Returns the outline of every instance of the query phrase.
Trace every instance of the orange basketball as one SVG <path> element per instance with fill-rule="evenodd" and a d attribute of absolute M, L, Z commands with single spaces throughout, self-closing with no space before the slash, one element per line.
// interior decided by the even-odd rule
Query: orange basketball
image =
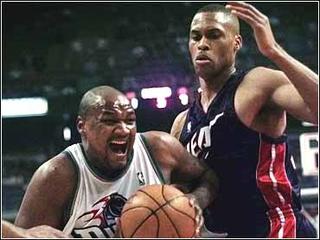
<path fill-rule="evenodd" d="M 196 223 L 195 219 L 196 213 L 195 209 L 189 204 L 189 198 L 185 196 L 183 192 L 171 186 L 155 184 L 141 187 L 134 195 L 128 199 L 127 203 L 123 207 L 119 223 L 121 237 L 126 238 L 190 238 L 195 236 L 196 228 Z"/>

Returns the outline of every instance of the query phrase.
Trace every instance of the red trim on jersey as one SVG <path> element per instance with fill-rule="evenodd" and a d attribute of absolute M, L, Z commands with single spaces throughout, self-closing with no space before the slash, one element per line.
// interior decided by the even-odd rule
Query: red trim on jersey
<path fill-rule="evenodd" d="M 286 155 L 286 147 L 285 143 L 274 144 L 263 141 L 260 137 L 260 143 L 259 160 L 256 172 L 256 177 L 257 185 L 261 192 L 269 208 L 268 214 L 270 223 L 270 232 L 268 237 L 276 238 L 281 237 L 296 237 L 296 220 L 291 206 L 292 200 L 292 186 L 286 175 L 285 163 Z"/>

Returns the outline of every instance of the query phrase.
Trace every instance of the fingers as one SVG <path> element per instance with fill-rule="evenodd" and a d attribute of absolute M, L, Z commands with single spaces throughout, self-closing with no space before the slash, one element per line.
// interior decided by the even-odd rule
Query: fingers
<path fill-rule="evenodd" d="M 247 10 L 257 15 L 257 16 L 262 15 L 264 15 L 252 5 L 244 2 L 242 1 L 237 1 L 239 2 L 234 1 L 230 1 L 229 3 L 228 1 L 226 8 L 227 6 L 239 9 L 239 11 L 247 9 L 245 10 Z"/>
<path fill-rule="evenodd" d="M 200 237 L 201 230 L 203 226 L 204 222 L 204 219 L 202 214 L 202 210 L 199 205 L 195 197 L 191 195 L 188 195 L 189 199 L 189 203 L 195 210 L 195 224 L 196 222 L 195 236 L 193 237 Z"/>
<path fill-rule="evenodd" d="M 258 24 L 262 24 L 266 23 L 267 17 L 259 11 L 253 6 L 244 2 L 228 2 L 228 5 L 227 3 L 226 8 L 231 10 L 231 12 L 240 18 L 248 23 L 248 24 L 253 26 Z"/>
<path fill-rule="evenodd" d="M 204 224 L 204 219 L 201 213 L 200 215 L 196 216 L 196 220 L 197 226 L 195 233 L 195 237 L 200 237 L 201 235 L 201 230 Z"/>

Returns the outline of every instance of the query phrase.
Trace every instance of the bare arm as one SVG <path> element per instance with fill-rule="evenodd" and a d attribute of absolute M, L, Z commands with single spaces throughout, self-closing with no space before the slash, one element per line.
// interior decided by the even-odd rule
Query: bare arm
<path fill-rule="evenodd" d="M 177 139 L 179 139 L 181 134 L 181 132 L 185 122 L 187 116 L 188 110 L 186 110 L 178 114 L 173 123 L 170 134 Z"/>
<path fill-rule="evenodd" d="M 34 227 L 29 229 L 25 229 L 20 227 L 18 227 L 7 221 L 3 220 L 1 221 L 2 225 L 2 238 L 68 238 L 68 236 L 64 234 L 60 231 L 49 226 L 43 225 Z"/>
<path fill-rule="evenodd" d="M 230 8 L 236 16 L 248 23 L 254 31 L 255 38 L 259 49 L 261 53 L 275 63 L 284 74 L 276 73 L 271 74 L 281 82 L 279 83 L 272 93 L 271 98 L 273 102 L 301 120 L 316 123 L 318 122 L 318 84 L 319 78 L 317 74 L 287 53 L 275 40 L 269 21 L 268 17 L 264 15 L 251 5 L 243 2 L 229 2 L 227 8 Z"/>
<path fill-rule="evenodd" d="M 216 195 L 218 190 L 218 181 L 215 173 L 211 170 L 202 162 L 188 153 L 186 149 L 181 144 L 179 141 L 167 133 L 154 131 L 145 133 L 145 135 L 150 145 L 153 154 L 160 164 L 161 167 L 165 176 L 170 183 L 181 185 L 185 193 L 189 193 L 193 195 L 199 203 L 199 204 L 202 209 L 208 206 L 212 202 Z"/>
<path fill-rule="evenodd" d="M 64 226 L 64 212 L 71 197 L 76 183 L 76 178 L 75 171 L 71 162 L 65 156 L 61 154 L 56 157 L 46 162 L 36 171 L 31 180 L 26 191 L 21 205 L 15 221 L 16 225 L 24 228 L 28 228 L 40 225 L 48 225 L 62 230 Z"/>

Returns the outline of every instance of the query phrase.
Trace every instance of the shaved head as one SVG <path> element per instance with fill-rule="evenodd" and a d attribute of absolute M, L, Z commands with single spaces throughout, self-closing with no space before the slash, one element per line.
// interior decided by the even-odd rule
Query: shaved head
<path fill-rule="evenodd" d="M 82 118 L 86 118 L 87 114 L 91 111 L 88 111 L 92 109 L 102 108 L 107 106 L 112 107 L 126 106 L 130 106 L 130 102 L 129 101 L 123 93 L 112 87 L 108 86 L 100 86 L 92 89 L 91 89 L 85 93 L 81 100 L 79 107 L 78 115 L 82 117 Z"/>
<path fill-rule="evenodd" d="M 231 10 L 227 9 L 224 5 L 216 4 L 208 4 L 198 10 L 196 14 L 201 13 L 219 13 L 224 15 L 224 17 L 225 21 L 229 23 L 233 28 L 235 34 L 239 34 L 240 32 L 240 26 L 239 22 L 238 17 L 231 13 Z"/>

